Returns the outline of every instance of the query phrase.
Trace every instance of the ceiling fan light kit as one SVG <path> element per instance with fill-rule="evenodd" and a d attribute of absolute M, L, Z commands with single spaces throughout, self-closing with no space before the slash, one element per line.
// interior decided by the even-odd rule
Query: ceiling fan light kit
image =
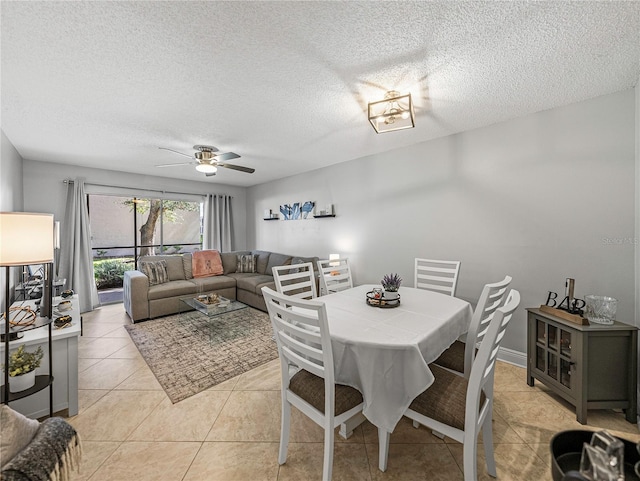
<path fill-rule="evenodd" d="M 393 90 L 386 93 L 383 100 L 368 103 L 368 118 L 376 133 L 381 133 L 412 128 L 415 128 L 414 112 L 413 105 L 410 93 L 402 95 L 398 92 Z"/>
<path fill-rule="evenodd" d="M 195 167 L 197 171 L 208 174 L 215 173 L 217 172 L 217 167 L 211 164 L 207 163 L 200 163 Z"/>

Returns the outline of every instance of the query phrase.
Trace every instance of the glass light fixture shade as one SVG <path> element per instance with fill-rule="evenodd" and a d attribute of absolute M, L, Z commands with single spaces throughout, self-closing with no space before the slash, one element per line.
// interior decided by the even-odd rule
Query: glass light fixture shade
<path fill-rule="evenodd" d="M 385 99 L 368 103 L 368 119 L 377 133 L 381 133 L 412 128 L 416 127 L 415 125 L 413 105 L 410 93 L 403 95 L 395 91 L 390 91 L 385 95 Z"/>
<path fill-rule="evenodd" d="M 211 164 L 207 163 L 200 163 L 196 166 L 196 170 L 200 172 L 207 173 L 216 173 L 217 171 L 217 167 Z"/>
<path fill-rule="evenodd" d="M 53 262 L 54 256 L 54 214 L 15 212 L 0 212 L 0 266 L 16 266 L 32 264 L 39 264 Z"/>

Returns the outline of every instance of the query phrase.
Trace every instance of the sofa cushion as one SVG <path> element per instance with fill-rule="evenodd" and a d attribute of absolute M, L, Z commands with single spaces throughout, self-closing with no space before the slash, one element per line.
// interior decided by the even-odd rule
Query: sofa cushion
<path fill-rule="evenodd" d="M 237 255 L 250 254 L 250 251 L 235 251 L 229 252 L 221 253 L 222 262 L 224 271 L 223 274 L 226 275 L 236 272 L 237 259 Z"/>
<path fill-rule="evenodd" d="M 269 285 L 270 283 L 273 289 L 274 281 L 273 276 L 256 274 L 238 273 L 234 273 L 229 276 L 232 277 L 236 280 L 238 290 L 242 289 L 252 293 L 262 295 L 261 288 L 265 285 Z"/>
<path fill-rule="evenodd" d="M 257 273 L 261 274 L 265 274 L 267 270 L 267 266 L 269 261 L 269 257 L 271 253 L 267 251 L 253 250 L 251 253 L 258 256 Z"/>
<path fill-rule="evenodd" d="M 215 276 L 223 274 L 223 269 L 222 262 L 219 251 L 215 250 L 205 250 L 192 253 L 192 273 L 194 278 Z"/>
<path fill-rule="evenodd" d="M 257 262 L 258 256 L 251 254 L 244 254 L 240 255 L 237 255 L 236 273 L 257 273 Z"/>
<path fill-rule="evenodd" d="M 185 279 L 188 280 L 193 278 L 192 267 L 192 255 L 191 253 L 187 253 L 182 255 L 184 273 L 185 275 Z"/>
<path fill-rule="evenodd" d="M 196 292 L 201 293 L 207 292 L 214 291 L 225 288 L 232 288 L 236 287 L 236 280 L 232 277 L 221 275 L 222 276 L 217 276 L 198 278 L 191 279 L 188 281 L 196 285 Z"/>
<path fill-rule="evenodd" d="M 197 292 L 195 284 L 191 281 L 181 280 L 183 281 L 173 281 L 163 284 L 150 286 L 148 293 L 148 300 L 154 300 L 178 296 L 193 294 Z"/>
<path fill-rule="evenodd" d="M 167 265 L 166 261 L 162 260 L 152 261 L 140 262 L 140 271 L 148 277 L 149 281 L 149 285 L 152 286 L 169 282 L 169 278 L 167 270 Z"/>
<path fill-rule="evenodd" d="M 282 254 L 272 253 L 271 252 L 268 262 L 265 274 L 272 275 L 272 268 L 276 266 L 291 265 L 292 256 Z"/>
<path fill-rule="evenodd" d="M 314 272 L 317 276 L 317 263 L 318 257 L 306 257 L 294 256 L 291 261 L 290 265 L 309 263 L 311 263 L 313 267 L 314 271 Z"/>
<path fill-rule="evenodd" d="M 144 256 L 140 257 L 139 262 L 151 262 L 164 260 L 167 265 L 167 271 L 170 281 L 177 280 L 186 280 L 183 264 L 183 255 L 157 255 L 155 256 Z"/>
<path fill-rule="evenodd" d="M 0 438 L 0 465 L 4 465 L 12 459 L 19 452 L 29 444 L 35 435 L 39 427 L 40 423 L 36 420 L 30 419 L 10 408 L 8 405 L 2 404 L 0 407 L 0 425 L 2 428 L 2 435 Z"/>

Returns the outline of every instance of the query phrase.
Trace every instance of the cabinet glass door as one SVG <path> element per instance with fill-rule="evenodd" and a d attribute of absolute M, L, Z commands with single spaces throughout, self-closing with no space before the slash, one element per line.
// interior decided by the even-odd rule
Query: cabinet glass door
<path fill-rule="evenodd" d="M 561 379 L 560 380 L 563 385 L 571 389 L 571 364 L 568 360 L 561 359 L 560 371 L 560 375 Z"/>
<path fill-rule="evenodd" d="M 561 330 L 561 354 L 565 356 L 570 357 L 571 355 L 571 333 L 567 331 L 563 330 Z"/>
<path fill-rule="evenodd" d="M 545 344 L 546 335 L 545 334 L 546 323 L 540 320 L 537 320 L 536 327 L 536 334 L 537 342 L 542 343 L 540 344 Z"/>
<path fill-rule="evenodd" d="M 558 356 L 552 352 L 548 352 L 548 363 L 547 374 L 552 378 L 556 380 L 558 379 Z"/>
<path fill-rule="evenodd" d="M 547 371 L 546 370 L 545 363 L 545 353 L 546 351 L 542 348 L 538 346 L 536 348 L 536 368 L 543 372 Z"/>
<path fill-rule="evenodd" d="M 548 344 L 549 348 L 554 350 L 558 350 L 558 333 L 559 329 L 557 327 L 552 325 L 548 325 Z"/>

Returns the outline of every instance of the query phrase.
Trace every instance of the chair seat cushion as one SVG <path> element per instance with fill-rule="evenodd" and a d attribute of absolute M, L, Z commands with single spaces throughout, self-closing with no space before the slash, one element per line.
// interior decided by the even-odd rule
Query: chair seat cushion
<path fill-rule="evenodd" d="M 323 413 L 325 409 L 325 400 L 324 379 L 305 370 L 301 370 L 290 379 L 289 390 L 304 400 Z M 339 415 L 357 406 L 364 401 L 360 392 L 356 389 L 345 385 L 335 384 L 335 415 Z"/>
<path fill-rule="evenodd" d="M 426 390 L 415 398 L 409 408 L 418 413 L 458 429 L 464 430 L 466 398 L 468 385 L 468 381 L 463 377 L 431 363 L 430 368 L 435 377 L 434 383 Z M 485 394 L 481 392 L 480 407 L 484 404 L 486 398 Z"/>
<path fill-rule="evenodd" d="M 464 373 L 464 363 L 465 349 L 466 343 L 456 340 L 453 344 L 442 353 L 439 358 L 434 361 L 434 364 L 462 373 Z"/>

